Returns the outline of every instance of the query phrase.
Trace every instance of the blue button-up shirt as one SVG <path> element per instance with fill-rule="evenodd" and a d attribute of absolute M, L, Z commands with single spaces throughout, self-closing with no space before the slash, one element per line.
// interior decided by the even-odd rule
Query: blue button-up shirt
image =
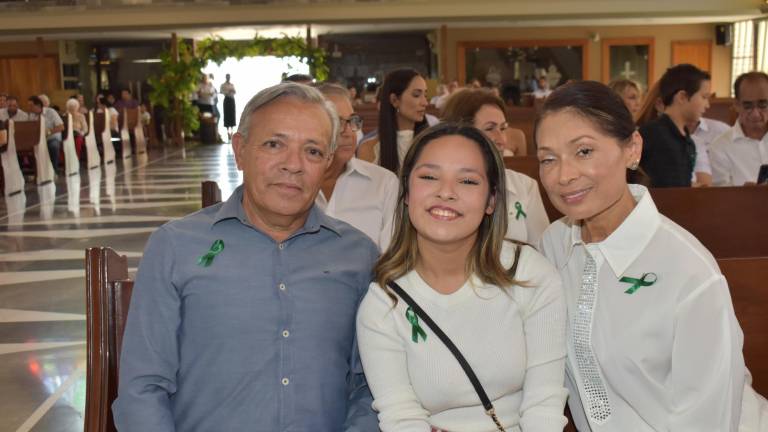
<path fill-rule="evenodd" d="M 314 206 L 304 226 L 280 244 L 249 224 L 242 205 L 242 187 L 238 188 L 229 200 L 162 226 L 150 237 L 139 268 L 124 335 L 118 398 L 113 406 L 115 422 L 120 431 L 217 431 L 300 432 L 378 431 L 377 420 L 371 408 L 371 397 L 363 376 L 355 342 L 355 318 L 357 307 L 371 280 L 371 269 L 379 253 L 372 240 L 346 223 L 330 218 Z M 209 266 L 198 265 L 198 259 L 220 238 L 225 246 Z"/>

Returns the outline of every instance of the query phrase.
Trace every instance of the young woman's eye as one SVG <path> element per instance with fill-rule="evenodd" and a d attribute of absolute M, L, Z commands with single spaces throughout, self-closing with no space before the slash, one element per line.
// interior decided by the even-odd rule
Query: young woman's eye
<path fill-rule="evenodd" d="M 423 174 L 417 177 L 420 179 L 427 180 L 437 180 L 435 179 L 437 178 L 430 174 Z"/>
<path fill-rule="evenodd" d="M 473 179 L 467 178 L 466 179 L 462 179 L 460 183 L 462 184 L 469 185 L 479 185 L 479 181 Z"/>

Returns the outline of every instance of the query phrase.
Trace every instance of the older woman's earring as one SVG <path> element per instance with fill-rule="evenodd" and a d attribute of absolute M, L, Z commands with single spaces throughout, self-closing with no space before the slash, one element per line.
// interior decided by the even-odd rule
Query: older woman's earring
<path fill-rule="evenodd" d="M 638 169 L 639 165 L 639 160 L 637 160 L 631 164 L 629 168 L 630 170 L 635 171 Z"/>

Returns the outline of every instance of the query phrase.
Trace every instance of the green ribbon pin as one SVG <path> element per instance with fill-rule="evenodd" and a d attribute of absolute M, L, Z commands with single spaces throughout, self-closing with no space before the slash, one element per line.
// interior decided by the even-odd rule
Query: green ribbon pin
<path fill-rule="evenodd" d="M 519 220 L 521 216 L 527 219 L 527 215 L 523 210 L 522 204 L 518 201 L 516 201 L 514 207 L 515 205 L 516 212 L 517 210 L 515 217 L 516 220 Z"/>
<path fill-rule="evenodd" d="M 208 252 L 198 258 L 197 264 L 204 267 L 207 267 L 211 265 L 215 257 L 224 250 L 224 243 L 222 239 L 217 239 L 212 245 Z"/>
<path fill-rule="evenodd" d="M 406 311 L 405 315 L 407 319 L 411 324 L 412 328 L 412 340 L 414 343 L 418 343 L 418 337 L 421 336 L 423 341 L 426 341 L 427 335 L 419 323 L 418 317 L 411 307 L 408 307 Z"/>
<path fill-rule="evenodd" d="M 623 277 L 618 281 L 632 284 L 625 292 L 627 294 L 632 294 L 636 291 L 641 287 L 645 287 L 653 285 L 657 280 L 657 275 L 654 273 L 644 273 L 641 278 Z"/>

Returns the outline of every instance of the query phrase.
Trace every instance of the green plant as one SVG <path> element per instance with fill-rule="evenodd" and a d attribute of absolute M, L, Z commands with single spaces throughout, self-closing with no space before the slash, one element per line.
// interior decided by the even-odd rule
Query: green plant
<path fill-rule="evenodd" d="M 327 79 L 329 70 L 324 49 L 309 46 L 304 38 L 286 36 L 279 39 L 266 39 L 257 36 L 251 41 L 230 41 L 217 37 L 204 39 L 197 44 L 194 56 L 190 46 L 184 42 L 179 42 L 179 60 L 174 61 L 170 50 L 161 55 L 161 73 L 150 77 L 147 82 L 152 86 L 149 96 L 151 103 L 165 108 L 174 120 L 180 123 L 187 134 L 199 127 L 199 111 L 191 102 L 189 96 L 196 91 L 204 66 L 210 61 L 220 64 L 228 58 L 241 59 L 245 57 L 266 56 L 288 57 L 293 56 L 299 57 L 309 65 L 311 74 L 320 81 Z"/>

